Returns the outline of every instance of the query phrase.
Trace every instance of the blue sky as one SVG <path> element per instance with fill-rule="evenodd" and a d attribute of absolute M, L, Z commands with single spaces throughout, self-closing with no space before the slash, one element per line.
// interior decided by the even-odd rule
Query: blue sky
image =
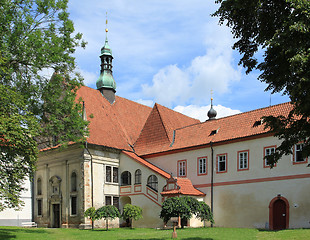
<path fill-rule="evenodd" d="M 231 48 L 234 41 L 229 29 L 225 26 L 218 26 L 218 19 L 210 16 L 218 7 L 213 1 L 197 0 L 190 1 L 186 0 L 104 0 L 70 0 L 69 5 L 70 18 L 74 21 L 76 31 L 83 33 L 84 40 L 88 42 L 86 49 L 79 49 L 75 54 L 79 70 L 85 78 L 85 85 L 94 88 L 100 71 L 100 49 L 104 45 L 106 12 L 108 12 L 108 40 L 113 53 L 113 73 L 117 86 L 117 95 L 151 106 L 156 102 L 201 120 L 206 120 L 206 115 L 210 106 L 211 88 L 213 91 L 214 105 L 219 117 L 269 106 L 271 97 L 271 105 L 289 101 L 289 97 L 264 91 L 266 85 L 257 80 L 259 71 L 246 75 L 244 71 L 238 64 L 240 55 Z"/>

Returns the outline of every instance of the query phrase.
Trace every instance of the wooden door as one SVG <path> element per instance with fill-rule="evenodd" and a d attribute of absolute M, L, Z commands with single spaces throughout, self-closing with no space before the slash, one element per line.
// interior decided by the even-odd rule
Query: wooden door
<path fill-rule="evenodd" d="M 279 199 L 275 201 L 273 205 L 273 229 L 276 230 L 286 229 L 286 219 L 287 215 L 286 210 L 286 204 L 283 200 Z"/>
<path fill-rule="evenodd" d="M 53 227 L 56 228 L 60 228 L 60 204 L 53 204 L 53 217 L 54 215 L 53 222 Z"/>

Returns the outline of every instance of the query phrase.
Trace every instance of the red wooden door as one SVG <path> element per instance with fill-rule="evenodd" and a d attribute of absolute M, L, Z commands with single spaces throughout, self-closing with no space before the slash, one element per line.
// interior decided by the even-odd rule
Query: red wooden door
<path fill-rule="evenodd" d="M 276 230 L 286 229 L 286 219 L 287 215 L 286 210 L 286 204 L 283 200 L 279 199 L 275 201 L 273 207 L 273 229 Z"/>

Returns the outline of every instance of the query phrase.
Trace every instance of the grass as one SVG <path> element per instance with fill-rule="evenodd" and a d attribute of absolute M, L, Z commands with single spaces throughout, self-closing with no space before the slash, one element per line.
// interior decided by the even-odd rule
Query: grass
<path fill-rule="evenodd" d="M 37 239 L 60 240 L 58 239 L 69 240 L 85 240 L 89 239 L 93 240 L 100 239 L 134 239 L 138 240 L 147 239 L 156 240 L 171 239 L 172 235 L 172 230 L 162 230 L 138 228 L 132 229 L 123 228 L 117 229 L 110 229 L 107 231 L 104 229 L 87 230 L 71 229 L 59 229 L 37 228 L 0 227 L 0 240 L 20 239 L 39 240 Z M 310 229 L 283 230 L 281 231 L 270 231 L 254 229 L 224 228 L 190 228 L 186 229 L 177 229 L 178 239 L 192 240 L 194 239 L 203 240 L 246 240 L 250 239 L 267 240 L 267 239 L 278 240 L 287 239 L 292 240 L 296 239 L 297 240 L 310 239 Z"/>

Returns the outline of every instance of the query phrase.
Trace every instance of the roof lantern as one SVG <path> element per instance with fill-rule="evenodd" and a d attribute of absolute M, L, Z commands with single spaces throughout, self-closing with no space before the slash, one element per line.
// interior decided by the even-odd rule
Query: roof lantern
<path fill-rule="evenodd" d="M 108 43 L 107 32 L 108 34 L 108 28 L 105 29 L 106 33 L 106 37 L 104 46 L 101 49 L 100 60 L 101 58 L 101 66 L 100 75 L 96 83 L 97 88 L 102 94 L 111 104 L 115 101 L 116 83 L 113 77 L 113 73 L 112 68 L 113 68 L 112 61 L 113 60 L 112 51 Z M 107 19 L 106 22 L 106 26 L 108 22 L 108 20 Z"/>
<path fill-rule="evenodd" d="M 217 119 L 216 118 L 217 113 L 213 108 L 213 99 L 211 96 L 211 107 L 207 114 L 209 118 L 209 120 Z"/>

